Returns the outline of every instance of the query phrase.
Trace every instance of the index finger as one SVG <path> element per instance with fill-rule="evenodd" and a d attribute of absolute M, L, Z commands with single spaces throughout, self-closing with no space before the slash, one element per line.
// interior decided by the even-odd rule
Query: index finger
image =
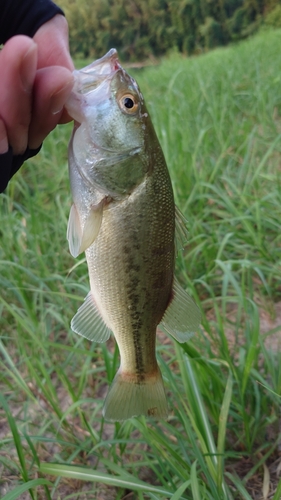
<path fill-rule="evenodd" d="M 21 34 L 10 39 L 4 46 L 0 53 L 0 71 L 1 75 L 0 84 L 0 117 L 4 123 L 6 130 L 10 146 L 12 146 L 14 154 L 21 154 L 26 150 L 28 139 L 28 130 L 31 118 L 32 106 L 32 89 L 36 73 L 37 57 L 37 48 L 33 40 Z"/>
<path fill-rule="evenodd" d="M 66 20 L 63 15 L 58 14 L 40 27 L 34 36 L 33 39 L 36 43 L 38 47 L 38 69 L 40 69 L 49 66 L 62 66 L 72 71 L 75 69 L 69 52 L 68 37 L 68 25 Z"/>

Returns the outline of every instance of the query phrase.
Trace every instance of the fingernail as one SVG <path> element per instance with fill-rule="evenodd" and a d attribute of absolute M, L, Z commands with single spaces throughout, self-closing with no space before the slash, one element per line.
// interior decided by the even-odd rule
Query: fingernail
<path fill-rule="evenodd" d="M 33 84 L 34 79 L 36 70 L 37 62 L 37 47 L 34 41 L 26 53 L 21 63 L 20 72 L 20 76 L 23 87 L 25 91 L 29 92 Z"/>
<path fill-rule="evenodd" d="M 50 97 L 50 109 L 52 114 L 57 114 L 62 111 L 62 110 L 69 95 L 72 89 L 73 85 L 73 78 L 71 78 L 64 86 L 64 87 Z"/>

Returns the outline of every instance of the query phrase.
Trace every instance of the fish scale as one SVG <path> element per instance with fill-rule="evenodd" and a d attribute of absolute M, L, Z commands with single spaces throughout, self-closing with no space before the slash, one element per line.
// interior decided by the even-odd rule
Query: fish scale
<path fill-rule="evenodd" d="M 145 189 L 142 187 L 138 203 L 135 195 L 132 203 L 129 198 L 124 202 L 104 211 L 102 229 L 93 246 L 86 251 L 89 273 L 95 289 L 95 296 L 99 295 L 101 290 L 106 290 L 106 299 L 103 304 L 103 309 L 107 310 L 107 316 L 123 356 L 123 362 L 125 366 L 132 365 L 131 353 L 135 351 L 135 367 L 136 371 L 141 368 L 141 377 L 144 373 L 149 373 L 151 364 L 154 371 L 156 365 L 154 344 L 156 326 L 161 320 L 166 308 L 171 289 L 171 277 L 173 272 L 174 260 L 173 227 L 170 228 L 171 236 L 164 231 L 165 223 L 165 218 L 161 218 L 162 226 L 159 222 L 158 214 L 153 211 L 146 218 L 146 226 L 143 228 L 143 217 L 137 217 L 138 212 L 143 215 L 147 209 L 145 202 L 149 185 Z M 159 255 L 155 254 L 155 243 L 153 236 L 157 239 L 160 249 L 163 243 L 167 245 L 166 239 L 171 240 L 171 244 L 166 254 L 161 256 L 164 263 L 159 262 Z M 139 250 L 135 252 L 130 251 L 132 244 L 137 244 Z M 106 242 L 109 231 L 112 236 L 110 245 Z M 155 285 L 160 281 L 161 295 Z M 164 241 L 157 237 L 161 232 L 164 237 Z M 145 334 L 149 341 L 142 341 Z M 91 265 L 97 261 L 100 266 Z M 129 252 L 121 251 L 126 247 Z M 163 280 L 163 268 L 166 276 Z M 126 308 L 127 315 L 122 314 Z M 150 183 L 149 177 L 146 184 Z M 171 204 L 170 210 L 174 208 Z"/>
<path fill-rule="evenodd" d="M 108 54 L 84 69 L 74 72 L 75 84 L 73 92 L 67 104 L 68 112 L 76 119 L 69 150 L 69 171 L 73 201 L 68 226 L 68 238 L 70 251 L 75 257 L 85 250 L 90 282 L 90 292 L 72 320 L 71 326 L 74 331 L 92 341 L 105 342 L 112 331 L 119 347 L 121 362 L 105 401 L 103 412 L 108 421 L 121 421 L 141 414 L 161 418 L 167 417 L 167 403 L 161 374 L 157 363 L 155 351 L 157 325 L 184 343 L 200 325 L 200 313 L 198 308 L 174 278 L 175 256 L 175 232 L 178 227 L 180 240 L 185 236 L 184 218 L 175 207 L 172 187 L 165 159 L 137 83 L 124 70 L 118 60 L 117 53 L 113 48 Z"/>

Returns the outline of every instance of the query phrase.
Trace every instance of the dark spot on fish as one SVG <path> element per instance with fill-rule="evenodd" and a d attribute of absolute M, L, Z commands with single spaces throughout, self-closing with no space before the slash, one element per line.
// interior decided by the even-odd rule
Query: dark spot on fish
<path fill-rule="evenodd" d="M 165 270 L 160 273 L 161 272 L 159 272 L 156 278 L 153 282 L 152 285 L 152 289 L 157 290 L 162 289 L 167 286 L 167 285 L 170 281 L 170 277 L 168 273 Z"/>
<path fill-rule="evenodd" d="M 132 292 L 131 292 L 127 294 L 127 300 L 131 307 L 132 308 L 138 303 L 138 299 L 136 295 Z"/>
<path fill-rule="evenodd" d="M 132 265 L 128 265 L 125 269 L 125 272 L 128 274 L 134 272 L 138 273 L 140 270 L 141 269 L 139 265 L 137 264 L 130 264 Z"/>
<path fill-rule="evenodd" d="M 147 415 L 150 416 L 155 416 L 157 413 L 157 407 L 151 407 L 153 408 L 149 408 L 147 411 Z"/>
<path fill-rule="evenodd" d="M 139 322 L 135 322 L 133 326 L 134 326 L 133 337 L 135 356 L 136 371 L 138 383 L 144 380 L 145 379 L 144 368 L 143 355 L 142 348 L 140 342 L 140 326 Z"/>
<path fill-rule="evenodd" d="M 140 270 L 141 269 L 139 264 L 135 261 L 135 259 L 132 255 L 128 255 L 126 259 L 126 272 L 129 273 L 133 271 L 137 272 L 137 274 Z"/>
<path fill-rule="evenodd" d="M 132 324 L 133 328 L 139 328 L 140 324 L 140 317 L 138 312 L 137 311 L 133 311 L 131 315 L 132 320 L 133 320 Z"/>
<path fill-rule="evenodd" d="M 154 247 L 152 250 L 152 255 L 155 256 L 165 255 L 170 253 L 173 248 L 173 245 L 172 248 L 170 244 L 166 245 L 162 245 L 161 247 Z"/>
<path fill-rule="evenodd" d="M 127 284 L 126 287 L 128 291 L 135 292 L 136 289 L 139 282 L 139 281 L 138 277 L 134 276 L 131 279 L 130 283 Z"/>

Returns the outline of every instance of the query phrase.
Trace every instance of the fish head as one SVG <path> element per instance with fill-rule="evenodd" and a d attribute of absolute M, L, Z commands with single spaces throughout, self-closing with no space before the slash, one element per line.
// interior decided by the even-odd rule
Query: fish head
<path fill-rule="evenodd" d="M 91 182 L 105 184 L 109 191 L 114 183 L 116 189 L 127 191 L 140 182 L 148 168 L 145 161 L 145 135 L 148 116 L 142 95 L 135 80 L 127 74 L 119 62 L 117 53 L 115 49 L 111 49 L 105 56 L 79 71 L 74 71 L 75 81 L 73 91 L 67 104 L 68 113 L 75 119 L 75 124 L 72 145 L 75 160 L 84 176 Z M 136 154 L 142 159 L 138 162 L 134 161 L 134 169 L 128 169 L 127 160 L 131 160 Z"/>

